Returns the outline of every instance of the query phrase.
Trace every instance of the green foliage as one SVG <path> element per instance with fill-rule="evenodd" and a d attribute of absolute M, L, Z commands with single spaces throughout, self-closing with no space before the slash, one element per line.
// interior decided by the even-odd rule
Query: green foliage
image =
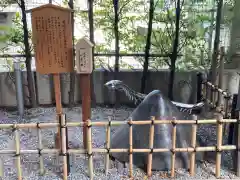
<path fill-rule="evenodd" d="M 5 33 L 2 37 L 0 35 L 0 42 L 1 42 L 6 45 L 2 48 L 0 48 L 1 55 L 2 54 L 7 54 L 10 49 L 13 48 L 18 47 L 21 49 L 16 52 L 22 54 L 26 53 L 24 51 L 25 46 L 24 43 L 24 38 L 23 27 L 21 19 L 21 16 L 19 12 L 17 12 L 15 16 L 12 20 L 12 27 L 8 27 L 0 26 L 0 29 L 3 28 L 6 30 Z M 11 58 L 6 58 L 6 61 L 9 66 L 10 70 L 14 69 L 13 68 L 13 59 Z M 32 34 L 30 30 L 29 32 L 29 43 L 30 41 L 31 43 Z M 24 61 L 21 65 L 22 70 L 25 66 Z M 33 50 L 33 45 L 30 43 L 30 46 L 32 52 Z"/>
<path fill-rule="evenodd" d="M 22 23 L 21 18 L 21 16 L 19 12 L 17 12 L 15 16 L 12 20 L 13 24 L 11 28 L 8 28 L 7 32 L 6 33 L 3 38 L 3 40 L 2 42 L 6 43 L 6 45 L 3 49 L 6 51 L 10 49 L 8 48 L 15 47 L 20 47 L 20 50 L 16 51 L 19 53 L 24 54 L 24 36 Z M 29 40 L 31 43 L 32 34 L 30 30 L 29 33 Z M 31 46 L 31 50 L 33 50 L 32 45 Z"/>

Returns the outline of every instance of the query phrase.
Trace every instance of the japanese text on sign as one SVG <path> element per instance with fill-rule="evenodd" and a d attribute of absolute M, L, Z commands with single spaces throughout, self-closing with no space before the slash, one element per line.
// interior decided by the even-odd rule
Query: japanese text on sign
<path fill-rule="evenodd" d="M 54 15 L 50 15 L 42 13 L 41 16 L 38 11 L 39 15 L 33 15 L 32 19 L 33 29 L 33 38 L 35 49 L 35 55 L 36 61 L 37 71 L 43 74 L 56 73 L 66 72 L 70 72 L 73 70 L 72 47 L 72 38 L 71 33 L 72 35 L 70 16 L 67 16 L 66 12 L 62 12 L 66 15 L 64 16 L 59 13 Z"/>

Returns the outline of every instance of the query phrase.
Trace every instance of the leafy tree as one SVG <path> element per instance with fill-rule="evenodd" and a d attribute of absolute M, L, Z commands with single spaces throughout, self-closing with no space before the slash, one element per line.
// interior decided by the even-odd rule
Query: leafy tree
<path fill-rule="evenodd" d="M 26 57 L 25 62 L 26 67 L 27 71 L 27 75 L 28 87 L 30 97 L 29 100 L 32 107 L 36 107 L 37 105 L 36 94 L 35 90 L 34 81 L 31 68 L 31 59 L 32 61 L 31 52 L 32 48 L 30 43 L 29 40 L 31 37 L 31 33 L 29 33 L 28 28 L 26 15 L 25 2 L 24 0 L 6 0 L 7 4 L 10 4 L 14 2 L 18 5 L 21 10 L 21 16 L 20 13 L 16 14 L 16 21 L 14 22 L 16 26 L 13 29 L 12 27 L 10 33 L 8 33 L 7 37 L 9 38 L 7 41 L 14 44 L 19 45 L 24 48 L 22 48 Z M 8 5 L 2 4 L 3 6 L 7 6 Z M 21 46 L 23 44 L 25 45 Z"/>

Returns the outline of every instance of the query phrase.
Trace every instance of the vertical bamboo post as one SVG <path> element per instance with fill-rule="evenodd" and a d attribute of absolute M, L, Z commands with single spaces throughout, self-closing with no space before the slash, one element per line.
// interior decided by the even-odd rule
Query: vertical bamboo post
<path fill-rule="evenodd" d="M 65 114 L 62 114 L 61 117 L 61 125 L 60 123 L 61 127 L 60 126 L 61 130 L 61 142 L 62 148 L 61 146 L 62 151 L 63 161 L 63 179 L 66 180 L 67 180 L 68 172 L 68 166 L 67 151 L 66 133 L 66 123 Z"/>
<path fill-rule="evenodd" d="M 87 147 L 88 159 L 88 163 L 89 175 L 91 180 L 93 179 L 93 159 L 92 154 L 93 156 L 92 151 L 92 134 L 91 129 L 92 123 L 91 125 L 91 120 L 88 120 L 87 123 Z"/>
<path fill-rule="evenodd" d="M 197 76 L 197 102 L 201 102 L 202 100 L 202 94 L 203 96 L 202 87 L 202 82 L 203 84 L 202 79 L 202 73 L 198 73 Z"/>
<path fill-rule="evenodd" d="M 128 123 L 129 123 L 129 178 L 133 178 L 133 136 L 132 138 L 133 134 L 132 119 L 131 117 Z"/>
<path fill-rule="evenodd" d="M 209 93 L 210 92 L 207 84 L 208 83 L 204 83 L 204 87 L 203 85 L 204 89 L 204 93 L 205 91 L 204 97 L 205 95 L 205 99 L 208 99 Z"/>
<path fill-rule="evenodd" d="M 228 96 L 226 97 L 225 98 L 225 108 L 223 108 L 225 112 L 225 117 L 228 117 L 229 109 L 229 101 L 230 97 Z"/>
<path fill-rule="evenodd" d="M 149 137 L 149 147 L 151 150 L 151 151 L 148 155 L 148 159 L 147 174 L 149 178 L 152 174 L 152 156 L 153 152 L 154 138 L 154 125 L 155 117 L 151 117 L 151 120 L 152 122 L 150 126 Z"/>
<path fill-rule="evenodd" d="M 58 118 L 56 119 L 60 119 L 59 116 L 60 117 L 62 113 L 62 109 L 61 94 L 60 78 L 60 74 L 53 74 L 54 86 L 55 93 L 56 109 L 56 113 L 58 117 Z M 58 131 L 56 136 L 55 139 L 55 145 L 57 149 L 59 149 L 63 146 L 61 146 L 60 127 L 58 127 Z"/>
<path fill-rule="evenodd" d="M 37 125 L 38 130 L 37 128 L 38 136 L 38 142 L 39 156 L 39 165 L 40 175 L 43 175 L 44 174 L 44 170 L 43 157 L 41 153 L 42 147 L 43 149 L 42 142 L 42 137 L 41 130 L 39 126 L 39 122 Z"/>
<path fill-rule="evenodd" d="M 240 103 L 238 99 L 237 107 L 238 115 L 238 121 L 234 126 L 234 144 L 236 145 L 237 149 L 235 150 L 233 155 L 234 159 L 233 163 L 234 165 L 234 171 L 235 171 L 237 176 L 240 177 L 240 150 L 239 152 L 240 146 L 240 114 L 239 107 Z M 240 85 L 239 87 L 239 91 L 238 96 L 240 96 Z"/>
<path fill-rule="evenodd" d="M 109 153 L 110 149 L 110 140 L 111 124 L 111 117 L 108 117 L 109 124 L 107 125 L 106 134 L 106 146 L 107 152 L 105 156 L 105 173 L 107 176 L 109 169 L 109 163 L 110 157 Z"/>
<path fill-rule="evenodd" d="M 3 175 L 3 169 L 4 171 L 3 167 L 4 169 L 3 165 L 4 166 L 2 158 L 0 158 L 0 177 L 4 176 Z"/>
<path fill-rule="evenodd" d="M 16 164 L 18 176 L 18 180 L 22 180 L 23 179 L 22 177 L 21 164 L 20 149 L 20 143 L 19 132 L 17 128 L 17 126 L 15 123 L 13 126 L 13 130 L 15 137 L 15 141 L 16 155 L 15 154 L 16 158 Z"/>
<path fill-rule="evenodd" d="M 224 47 L 221 47 L 220 50 L 220 58 L 219 67 L 219 71 L 218 75 L 219 74 L 218 86 L 221 90 L 223 87 L 223 81 L 224 65 L 224 60 L 225 52 Z M 219 91 L 218 94 L 218 102 L 217 106 L 220 106 L 221 105 L 223 100 L 222 97 L 222 95 Z"/>
<path fill-rule="evenodd" d="M 211 99 L 212 97 L 211 102 L 212 102 L 214 107 L 216 107 L 216 98 L 218 91 L 216 89 L 215 84 L 212 85 L 214 85 L 214 89 L 213 87 L 211 93 Z"/>
<path fill-rule="evenodd" d="M 196 153 L 194 150 L 192 153 L 191 151 L 190 160 L 190 175 L 193 176 L 195 175 L 195 161 Z M 196 149 L 196 138 L 197 128 L 197 124 L 198 123 L 192 125 L 192 132 L 191 136 L 192 136 L 191 140 L 191 144 L 192 148 Z M 193 120 L 197 120 L 197 116 L 195 115 L 193 115 Z"/>
<path fill-rule="evenodd" d="M 172 133 L 172 151 L 171 166 L 171 177 L 173 178 L 175 175 L 175 160 L 176 156 L 175 152 L 176 144 L 176 124 L 175 119 L 176 121 L 175 117 L 172 121 L 173 128 Z"/>
<path fill-rule="evenodd" d="M 216 170 L 215 168 L 216 177 L 218 178 L 220 177 L 221 161 L 221 154 L 222 148 L 221 150 L 223 135 L 223 125 L 222 120 L 223 118 L 221 114 L 220 113 L 217 117 L 217 144 L 216 151 L 217 149 L 216 158 Z"/>

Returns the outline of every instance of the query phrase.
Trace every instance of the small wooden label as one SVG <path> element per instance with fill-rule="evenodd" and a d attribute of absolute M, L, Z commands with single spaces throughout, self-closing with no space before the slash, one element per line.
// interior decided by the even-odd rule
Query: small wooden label
<path fill-rule="evenodd" d="M 92 48 L 93 44 L 85 38 L 81 38 L 83 39 L 79 40 L 76 46 L 76 69 L 77 73 L 84 74 L 91 74 L 92 72 L 93 65 L 92 64 Z"/>
<path fill-rule="evenodd" d="M 61 73 L 69 72 L 73 72 L 73 53 L 72 36 L 71 13 L 68 9 L 64 9 L 64 8 L 52 5 L 46 5 L 43 7 L 36 8 L 32 12 L 32 25 L 33 41 L 35 53 L 36 65 L 36 71 L 42 74 Z"/>

